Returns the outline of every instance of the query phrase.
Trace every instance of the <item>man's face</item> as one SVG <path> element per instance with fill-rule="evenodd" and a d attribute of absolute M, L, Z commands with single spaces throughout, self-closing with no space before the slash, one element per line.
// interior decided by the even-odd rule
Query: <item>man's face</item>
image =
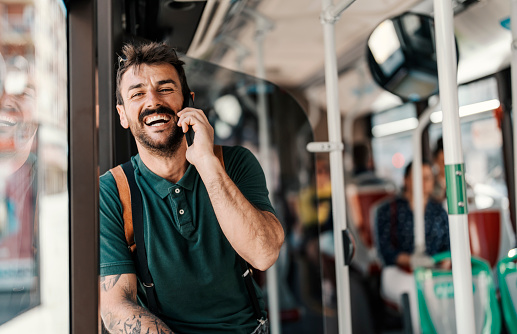
<path fill-rule="evenodd" d="M 424 196 L 428 196 L 433 192 L 434 182 L 434 177 L 431 166 L 423 163 L 422 168 L 422 180 L 423 192 Z M 406 176 L 405 181 L 405 188 L 407 188 L 411 193 L 412 191 L 413 184 L 412 179 L 412 175 L 413 171 L 412 171 Z"/>
<path fill-rule="evenodd" d="M 183 98 L 180 80 L 176 70 L 171 64 L 147 65 L 143 64 L 136 71 L 134 67 L 128 69 L 121 78 L 120 91 L 125 105 L 117 105 L 121 125 L 125 128 L 130 128 L 137 142 L 138 149 L 146 149 L 157 155 L 166 156 L 175 152 L 184 139 L 183 132 L 177 125 L 178 118 L 176 114 L 183 108 Z"/>
<path fill-rule="evenodd" d="M 14 88 L 6 86 L 0 99 L 0 156 L 6 157 L 14 154 L 19 151 L 24 149 L 33 137 L 37 126 L 36 120 L 34 118 L 36 106 L 35 103 L 35 88 L 33 82 L 29 81 L 21 87 Z"/>

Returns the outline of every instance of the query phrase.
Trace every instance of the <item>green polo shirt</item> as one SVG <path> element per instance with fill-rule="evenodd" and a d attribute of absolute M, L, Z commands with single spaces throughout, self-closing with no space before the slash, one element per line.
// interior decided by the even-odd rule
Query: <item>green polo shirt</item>
<path fill-rule="evenodd" d="M 162 320 L 174 331 L 181 333 L 250 333 L 257 324 L 244 283 L 236 253 L 224 235 L 217 220 L 206 189 L 195 167 L 190 165 L 185 174 L 175 185 L 150 171 L 136 154 L 131 160 L 135 170 L 135 178 L 142 194 L 144 218 L 144 235 L 149 267 L 156 289 Z M 107 172 L 100 179 L 100 276 L 136 272 L 124 235 L 122 210 L 115 181 L 111 173 Z M 264 174 L 258 162 L 251 152 L 241 147 L 222 147 L 226 172 L 248 200 L 259 209 L 275 213 L 268 198 Z M 263 310 L 264 304 L 260 287 L 254 286 Z"/>

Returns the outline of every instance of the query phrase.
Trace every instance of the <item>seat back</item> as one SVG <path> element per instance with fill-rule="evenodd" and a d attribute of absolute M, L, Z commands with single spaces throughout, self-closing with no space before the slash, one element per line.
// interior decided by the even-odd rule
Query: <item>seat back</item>
<path fill-rule="evenodd" d="M 374 247 L 373 229 L 371 223 L 371 210 L 377 203 L 395 194 L 396 190 L 395 186 L 390 183 L 384 183 L 386 184 L 370 185 L 364 186 L 354 185 L 347 189 L 347 195 L 349 200 L 351 213 L 352 218 L 363 242 L 368 248 Z"/>
<path fill-rule="evenodd" d="M 482 258 L 489 262 L 490 266 L 493 267 L 497 264 L 501 240 L 501 222 L 502 216 L 500 210 L 494 209 L 487 210 L 468 212 L 468 220 L 470 240 L 470 246 L 472 255 Z"/>
<path fill-rule="evenodd" d="M 452 271 L 436 268 L 417 268 L 414 273 L 417 290 L 417 296 L 422 334 L 456 333 L 456 319 L 454 301 L 454 288 L 453 284 Z M 472 257 L 472 273 L 474 300 L 475 324 L 477 333 L 499 333 L 501 328 L 500 312 L 496 297 L 494 285 L 489 264 L 483 259 Z M 450 252 L 444 252 L 434 256 L 435 264 L 450 257 Z"/>
<path fill-rule="evenodd" d="M 515 252 L 513 256 L 510 256 L 499 261 L 497 273 L 498 277 L 501 299 L 502 311 L 508 332 L 511 334 L 517 334 L 517 252 Z"/>

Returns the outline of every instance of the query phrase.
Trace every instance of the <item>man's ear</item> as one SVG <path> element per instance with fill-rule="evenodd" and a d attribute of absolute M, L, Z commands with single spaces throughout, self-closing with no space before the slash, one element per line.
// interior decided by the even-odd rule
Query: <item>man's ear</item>
<path fill-rule="evenodd" d="M 129 127 L 128 121 L 126 117 L 125 109 L 123 105 L 118 105 L 116 106 L 120 119 L 120 123 L 123 128 L 128 129 Z"/>

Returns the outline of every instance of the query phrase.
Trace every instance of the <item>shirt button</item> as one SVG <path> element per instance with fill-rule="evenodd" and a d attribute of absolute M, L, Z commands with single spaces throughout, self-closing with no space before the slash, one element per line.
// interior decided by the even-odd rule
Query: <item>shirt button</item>
<path fill-rule="evenodd" d="M 178 188 L 176 188 L 175 191 L 176 194 L 180 193 L 180 189 Z"/>
<path fill-rule="evenodd" d="M 183 215 L 184 214 L 184 210 L 182 209 L 180 209 L 179 212 L 180 215 Z"/>

